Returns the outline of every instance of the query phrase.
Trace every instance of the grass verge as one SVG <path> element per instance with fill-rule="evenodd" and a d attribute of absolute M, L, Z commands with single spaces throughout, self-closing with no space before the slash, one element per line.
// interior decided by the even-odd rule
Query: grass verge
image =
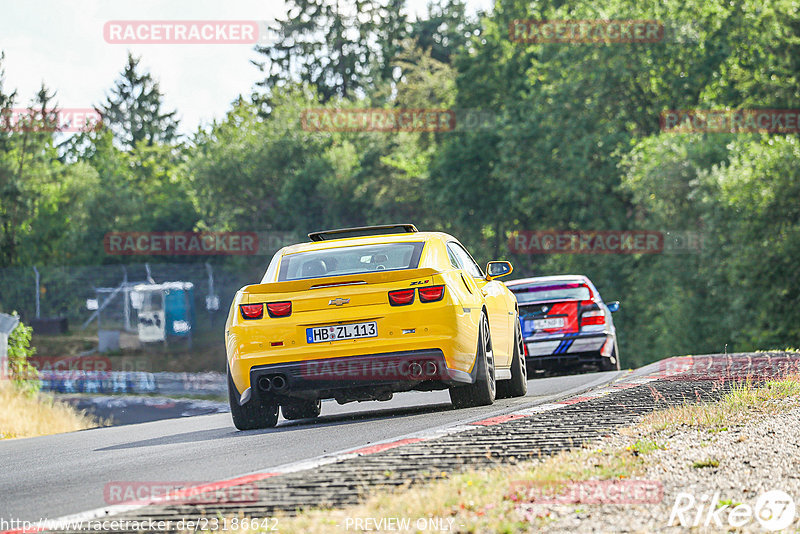
<path fill-rule="evenodd" d="M 0 439 L 21 438 L 69 432 L 102 426 L 104 422 L 77 411 L 67 404 L 54 400 L 53 397 L 43 394 L 29 395 L 20 391 L 8 382 L 0 382 L 0 434 Z"/>
<path fill-rule="evenodd" d="M 397 518 L 409 520 L 413 531 L 446 530 L 461 532 L 517 532 L 529 528 L 531 521 L 543 526 L 547 524 L 547 516 L 531 516 L 521 503 L 520 487 L 524 488 L 527 482 L 543 483 L 547 493 L 560 491 L 560 483 L 571 480 L 615 480 L 631 478 L 639 472 L 642 462 L 638 454 L 632 450 L 606 451 L 600 449 L 580 448 L 535 461 L 448 476 L 443 473 L 429 483 L 393 491 L 380 492 L 367 499 L 363 504 L 342 509 L 320 509 L 304 511 L 295 517 L 280 517 L 279 524 L 281 532 L 326 533 L 345 530 L 356 531 L 374 529 L 383 530 L 379 525 L 363 523 L 368 519 Z M 387 523 L 384 530 L 392 530 Z"/>
<path fill-rule="evenodd" d="M 797 405 L 797 398 L 800 394 L 800 376 L 795 375 L 776 380 L 768 381 L 756 387 L 750 382 L 744 382 L 736 385 L 717 402 L 683 405 L 652 413 L 644 417 L 639 425 L 648 431 L 666 430 L 684 425 L 704 428 L 713 432 L 726 430 L 728 426 L 747 423 L 754 415 L 770 415 Z"/>
<path fill-rule="evenodd" d="M 379 491 L 367 497 L 362 504 L 340 509 L 312 509 L 303 511 L 293 517 L 279 517 L 280 532 L 326 533 L 338 531 L 391 530 L 396 523 L 376 523 L 382 519 L 409 520 L 413 531 L 448 530 L 462 532 L 487 532 L 510 533 L 545 528 L 550 520 L 545 508 L 526 507 L 512 488 L 513 484 L 556 485 L 568 481 L 614 481 L 635 479 L 644 469 L 643 456 L 669 446 L 656 440 L 662 430 L 685 425 L 719 431 L 800 405 L 800 376 L 791 376 L 754 386 L 751 382 L 737 385 L 717 402 L 679 406 L 650 414 L 637 424 L 623 429 L 622 438 L 628 444 L 606 450 L 586 446 L 536 460 L 449 476 L 445 473 L 434 474 L 430 482 L 391 491 Z M 700 468 L 714 466 L 712 459 L 694 466 Z M 580 504 L 575 503 L 576 511 L 580 511 Z"/>

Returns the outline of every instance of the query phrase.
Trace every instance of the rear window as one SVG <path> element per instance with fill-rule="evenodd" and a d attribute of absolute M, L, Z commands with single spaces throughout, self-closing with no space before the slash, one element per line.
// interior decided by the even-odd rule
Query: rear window
<path fill-rule="evenodd" d="M 413 269 L 418 267 L 424 242 L 404 242 L 384 244 L 352 246 L 296 253 L 284 256 L 280 265 L 278 281 L 286 281 L 382 271 Z"/>
<path fill-rule="evenodd" d="M 589 288 L 579 283 L 557 283 L 549 282 L 534 285 L 510 288 L 515 295 L 519 304 L 523 304 L 540 301 L 551 300 L 588 300 L 591 298 Z"/>

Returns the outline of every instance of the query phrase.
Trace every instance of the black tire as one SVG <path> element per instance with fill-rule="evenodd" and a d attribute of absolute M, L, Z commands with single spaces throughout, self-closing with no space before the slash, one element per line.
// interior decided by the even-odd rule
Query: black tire
<path fill-rule="evenodd" d="M 281 410 L 284 418 L 288 420 L 293 420 L 315 418 L 319 416 L 321 411 L 321 400 L 318 399 L 313 401 L 309 400 L 301 400 L 293 401 L 289 403 L 281 405 Z"/>
<path fill-rule="evenodd" d="M 248 430 L 268 428 L 276 426 L 278 419 L 278 404 L 265 403 L 257 400 L 252 397 L 243 407 L 239 403 L 240 394 L 237 390 L 230 373 L 230 369 L 228 369 L 227 374 L 230 410 L 235 427 L 240 430 Z"/>
<path fill-rule="evenodd" d="M 450 388 L 449 392 L 452 404 L 457 408 L 463 408 L 490 405 L 494 402 L 496 395 L 496 385 L 494 362 L 489 325 L 485 313 L 481 318 L 479 329 L 478 344 L 476 352 L 476 382 L 466 386 L 455 386 Z"/>
<path fill-rule="evenodd" d="M 517 319 L 515 329 L 515 340 L 513 356 L 511 364 L 511 379 L 497 382 L 497 393 L 496 398 L 500 399 L 504 398 L 521 397 L 527 395 L 527 373 L 526 362 L 524 354 L 523 338 L 519 321 Z"/>
<path fill-rule="evenodd" d="M 599 367 L 601 371 L 619 371 L 621 368 L 619 358 L 618 356 L 617 343 L 615 339 L 615 344 L 611 354 L 610 358 L 608 358 L 601 356 L 601 361 Z M 612 364 L 611 358 L 613 358 L 614 362 Z"/>

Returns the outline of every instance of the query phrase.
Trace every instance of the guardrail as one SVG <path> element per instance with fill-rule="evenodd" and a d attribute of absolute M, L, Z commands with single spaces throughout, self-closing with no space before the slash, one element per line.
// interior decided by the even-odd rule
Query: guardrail
<path fill-rule="evenodd" d="M 40 370 L 39 375 L 42 390 L 60 393 L 115 394 L 144 394 L 208 396 L 218 397 L 227 395 L 227 385 L 224 373 L 214 372 L 192 373 L 113 371 L 68 370 Z"/>

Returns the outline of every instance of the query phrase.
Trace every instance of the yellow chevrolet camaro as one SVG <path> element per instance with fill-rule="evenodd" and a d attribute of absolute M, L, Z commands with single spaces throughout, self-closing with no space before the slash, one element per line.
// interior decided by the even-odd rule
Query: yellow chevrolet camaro
<path fill-rule="evenodd" d="M 275 253 L 260 284 L 245 286 L 235 295 L 225 328 L 230 406 L 234 423 L 239 430 L 276 426 L 279 407 L 287 420 L 318 417 L 322 399 L 331 398 L 341 402 L 390 399 L 396 391 L 449 389 L 450 399 L 456 407 L 489 405 L 497 398 L 526 395 L 527 389 L 525 360 L 516 299 L 503 283 L 495 280 L 513 271 L 510 262 L 488 262 L 486 275 L 462 245 L 450 235 L 437 232 L 420 232 L 412 225 L 403 224 L 334 230 L 309 234 L 310 242 L 286 247 Z"/>

